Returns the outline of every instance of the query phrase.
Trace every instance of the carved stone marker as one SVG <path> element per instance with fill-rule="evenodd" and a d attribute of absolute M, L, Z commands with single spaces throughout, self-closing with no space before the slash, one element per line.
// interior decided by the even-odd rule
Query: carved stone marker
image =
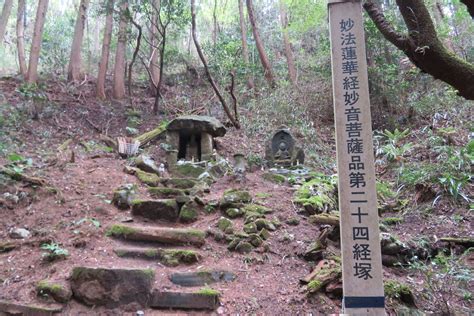
<path fill-rule="evenodd" d="M 226 130 L 222 123 L 213 117 L 192 115 L 178 117 L 169 123 L 167 129 L 167 141 L 170 145 L 172 150 L 176 150 L 178 151 L 176 159 L 180 159 L 200 161 L 205 161 L 210 160 L 213 150 L 213 137 L 221 137 L 226 134 Z"/>
<path fill-rule="evenodd" d="M 339 199 L 341 240 L 343 271 L 343 312 L 352 315 L 385 315 L 381 254 L 375 184 L 375 175 L 367 71 L 361 0 L 329 0 L 329 17 L 331 40 L 332 70 L 336 133 L 337 162 L 339 181 Z"/>
<path fill-rule="evenodd" d="M 270 166 L 289 167 L 293 165 L 304 164 L 304 153 L 302 149 L 296 145 L 296 142 L 294 138 L 287 127 L 282 126 L 276 130 L 266 144 L 265 158 Z"/>

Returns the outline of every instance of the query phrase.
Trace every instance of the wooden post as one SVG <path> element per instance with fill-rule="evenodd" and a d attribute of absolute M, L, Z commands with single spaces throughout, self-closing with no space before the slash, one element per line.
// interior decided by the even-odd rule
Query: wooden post
<path fill-rule="evenodd" d="M 330 28 L 333 88 L 336 134 L 337 161 L 339 181 L 339 199 L 343 277 L 343 313 L 351 315 L 385 315 L 381 255 L 375 182 L 375 173 L 368 85 L 366 56 L 362 12 L 361 0 L 329 0 L 328 8 Z"/>

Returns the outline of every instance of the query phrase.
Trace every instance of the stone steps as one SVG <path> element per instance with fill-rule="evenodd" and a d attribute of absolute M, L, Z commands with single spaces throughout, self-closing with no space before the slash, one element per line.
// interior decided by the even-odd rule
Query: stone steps
<path fill-rule="evenodd" d="M 132 258 L 157 261 L 167 266 L 190 265 L 196 263 L 200 261 L 202 257 L 200 253 L 194 250 L 185 249 L 155 248 L 122 247 L 118 247 L 113 250 L 115 254 L 119 257 L 124 258 Z"/>
<path fill-rule="evenodd" d="M 192 229 L 161 227 L 148 227 L 125 224 L 114 224 L 107 229 L 107 236 L 125 240 L 141 242 L 151 242 L 166 245 L 176 245 L 183 246 L 190 245 L 200 247 L 205 244 L 205 232 L 201 230 Z"/>
<path fill-rule="evenodd" d="M 208 289 L 203 289 L 203 290 L 195 292 L 190 293 L 186 292 L 175 292 L 163 291 L 155 290 L 152 294 L 150 305 L 150 307 L 155 308 L 195 309 L 206 309 L 213 310 L 219 306 L 219 293 L 220 292 Z"/>
<path fill-rule="evenodd" d="M 218 270 L 206 270 L 195 272 L 173 273 L 169 276 L 171 282 L 177 285 L 187 287 L 205 286 L 211 284 L 221 282 L 230 282 L 236 280 L 236 276 L 233 272 Z"/>
<path fill-rule="evenodd" d="M 187 273 L 174 273 L 170 275 L 170 280 L 175 284 L 187 287 L 199 285 L 200 289 L 187 289 L 171 291 L 152 288 L 155 281 L 155 272 L 151 269 L 121 268 L 86 267 L 74 267 L 70 277 L 71 290 L 75 299 L 88 306 L 102 306 L 108 308 L 115 308 L 125 305 L 135 304 L 143 308 L 148 307 L 158 309 L 164 308 L 183 309 L 216 309 L 219 305 L 219 298 L 220 292 L 207 287 L 208 284 L 218 282 L 229 282 L 235 280 L 236 276 L 232 272 L 218 270 Z"/>

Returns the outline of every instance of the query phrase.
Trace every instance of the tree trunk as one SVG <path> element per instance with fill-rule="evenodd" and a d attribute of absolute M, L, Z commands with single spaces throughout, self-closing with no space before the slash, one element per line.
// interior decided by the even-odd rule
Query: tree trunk
<path fill-rule="evenodd" d="M 101 99 L 106 99 L 105 88 L 105 83 L 108 66 L 110 50 L 110 45 L 113 26 L 113 18 L 114 0 L 108 0 L 107 5 L 107 13 L 105 25 L 101 58 L 99 65 L 98 77 L 97 82 L 97 97 Z"/>
<path fill-rule="evenodd" d="M 196 19 L 195 4 L 195 0 L 191 0 L 191 13 L 192 21 L 191 19 L 192 29 L 192 33 L 193 39 L 197 52 L 204 67 L 206 75 L 212 87 L 220 102 L 223 107 L 224 111 L 234 127 L 240 130 L 240 124 L 237 119 L 238 118 L 233 116 L 229 108 L 225 99 L 222 94 L 220 89 L 210 74 L 208 65 L 197 38 L 196 29 Z"/>
<path fill-rule="evenodd" d="M 26 0 L 18 0 L 17 19 L 16 27 L 17 43 L 17 49 L 19 65 L 19 71 L 22 76 L 25 77 L 27 72 L 27 68 L 25 59 L 24 38 L 24 16 L 26 8 Z"/>
<path fill-rule="evenodd" d="M 247 40 L 247 29 L 245 20 L 244 16 L 243 5 L 243 1 L 245 0 L 238 0 L 239 12 L 240 18 L 240 22 L 242 41 L 242 53 L 247 72 L 248 71 L 249 65 L 249 56 Z M 247 81 L 247 86 L 250 90 L 254 88 L 254 79 L 251 73 L 249 73 Z"/>
<path fill-rule="evenodd" d="M 218 27 L 217 22 L 217 0 L 214 0 L 213 17 L 213 21 L 212 38 L 213 46 L 216 46 L 217 40 Z"/>
<path fill-rule="evenodd" d="M 87 16 L 87 11 L 89 3 L 89 0 L 81 0 L 79 7 L 78 15 L 76 21 L 74 35 L 71 49 L 70 58 L 68 69 L 68 73 L 67 77 L 68 81 L 79 81 L 81 78 L 81 50 L 84 32 L 84 29 Z"/>
<path fill-rule="evenodd" d="M 275 88 L 276 84 L 274 76 L 269 60 L 267 56 L 257 28 L 255 16 L 253 8 L 252 0 L 246 0 L 248 14 L 257 48 L 262 65 L 264 69 L 264 75 L 271 88 Z"/>
<path fill-rule="evenodd" d="M 29 63 L 27 75 L 27 83 L 36 83 L 37 79 L 37 72 L 39 56 L 41 48 L 42 36 L 48 5 L 49 0 L 39 0 L 37 10 L 34 28 L 32 43 L 31 47 Z"/>
<path fill-rule="evenodd" d="M 150 75 L 151 73 L 150 80 L 150 89 L 152 96 L 156 96 L 156 91 L 158 84 L 160 80 L 159 53 L 159 33 L 157 28 L 158 26 L 158 15 L 160 11 L 161 1 L 159 0 L 154 0 L 154 4 L 152 22 L 151 29 L 150 27 L 151 33 L 151 39 L 150 41 L 152 44 L 150 48 L 151 49 L 150 56 Z"/>
<path fill-rule="evenodd" d="M 8 21 L 11 11 L 13 3 L 13 0 L 5 0 L 0 18 L 0 45 L 3 41 L 3 39 L 5 34 Z"/>
<path fill-rule="evenodd" d="M 397 4 L 407 27 L 410 35 L 400 35 L 386 19 L 381 9 L 373 0 L 370 0 L 363 4 L 366 11 L 384 37 L 405 53 L 410 60 L 421 70 L 432 75 L 435 79 L 439 79 L 447 83 L 458 90 L 459 95 L 469 100 L 474 100 L 474 65 L 462 60 L 446 49 L 438 38 L 429 13 L 425 5 L 422 0 L 397 0 Z"/>
<path fill-rule="evenodd" d="M 287 61 L 289 78 L 291 83 L 295 86 L 297 84 L 296 79 L 296 70 L 294 62 L 293 54 L 290 43 L 287 29 L 288 25 L 287 10 L 286 5 L 283 0 L 280 0 L 280 18 L 282 29 L 283 40 L 285 49 L 285 53 Z"/>
<path fill-rule="evenodd" d="M 128 1 L 124 0 L 120 7 L 120 19 L 116 52 L 115 59 L 114 73 L 113 92 L 113 97 L 116 99 L 120 99 L 124 98 L 125 94 L 125 63 L 126 43 L 127 37 L 126 30 L 128 22 L 127 14 L 128 6 Z"/>

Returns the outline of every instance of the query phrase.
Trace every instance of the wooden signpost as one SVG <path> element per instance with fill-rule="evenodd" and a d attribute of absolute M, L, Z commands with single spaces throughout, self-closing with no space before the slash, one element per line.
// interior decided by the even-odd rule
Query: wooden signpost
<path fill-rule="evenodd" d="M 333 89 L 336 131 L 337 162 L 339 181 L 339 199 L 343 278 L 343 313 L 353 315 L 385 315 L 381 255 L 375 182 L 375 173 L 366 58 L 361 0 L 328 0 L 331 45 Z"/>

